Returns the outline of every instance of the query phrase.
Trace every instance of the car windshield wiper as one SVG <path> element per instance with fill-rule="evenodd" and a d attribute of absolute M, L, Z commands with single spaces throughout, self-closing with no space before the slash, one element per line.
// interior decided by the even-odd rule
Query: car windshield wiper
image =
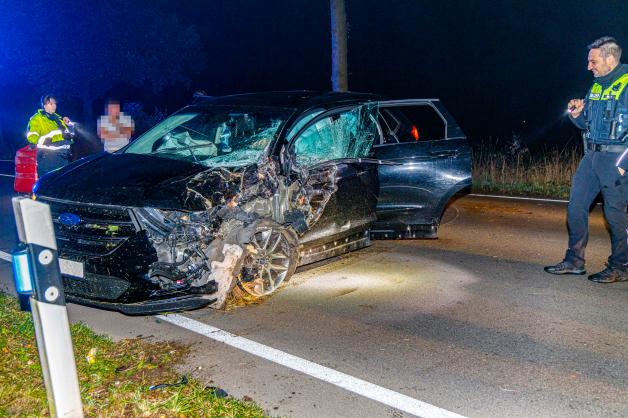
<path fill-rule="evenodd" d="M 186 150 L 196 149 L 208 147 L 211 145 L 209 144 L 204 144 L 202 145 L 193 145 L 178 147 L 165 148 L 156 150 L 151 152 L 150 154 L 157 154 L 165 152 L 179 151 Z"/>
<path fill-rule="evenodd" d="M 209 138 L 209 135 L 196 130 L 189 127 L 190 126 L 184 125 L 183 124 L 178 126 L 192 132 L 207 138 Z"/>

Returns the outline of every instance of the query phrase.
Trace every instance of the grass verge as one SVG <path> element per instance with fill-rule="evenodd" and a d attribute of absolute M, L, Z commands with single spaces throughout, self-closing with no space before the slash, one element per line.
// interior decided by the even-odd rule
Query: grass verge
<path fill-rule="evenodd" d="M 251 402 L 225 397 L 225 392 L 205 385 L 194 379 L 181 376 L 173 369 L 188 353 L 188 347 L 175 343 L 155 343 L 140 339 L 133 339 L 116 342 L 98 335 L 82 324 L 73 324 L 71 330 L 85 416 L 129 417 L 265 417 L 263 410 Z M 30 313 L 20 312 L 15 297 L 0 293 L 0 416 L 48 416 L 49 414 Z M 149 390 L 150 385 L 182 382 L 188 383 Z"/>
<path fill-rule="evenodd" d="M 513 156 L 498 152 L 488 148 L 481 148 L 474 152 L 473 163 L 473 191 L 481 193 L 497 193 L 522 196 L 532 196 L 568 199 L 571 183 L 571 179 L 576 170 L 581 158 L 581 153 L 575 150 L 565 151 L 554 151 L 550 153 L 533 156 L 528 153 L 519 154 Z"/>

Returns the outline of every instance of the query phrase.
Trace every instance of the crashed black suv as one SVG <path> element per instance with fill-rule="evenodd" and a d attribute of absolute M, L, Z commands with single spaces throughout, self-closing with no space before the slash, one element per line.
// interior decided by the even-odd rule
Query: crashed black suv
<path fill-rule="evenodd" d="M 273 292 L 294 273 L 296 267 L 370 245 L 370 238 L 435 238 L 444 207 L 453 194 L 470 185 L 470 151 L 463 133 L 438 99 L 385 101 L 374 95 L 351 93 L 280 92 L 202 98 L 172 115 L 114 154 L 100 154 L 85 158 L 40 179 L 34 190 L 36 198 L 50 205 L 56 231 L 67 300 L 135 315 L 222 305 L 235 287 L 241 295 L 261 297 Z"/>

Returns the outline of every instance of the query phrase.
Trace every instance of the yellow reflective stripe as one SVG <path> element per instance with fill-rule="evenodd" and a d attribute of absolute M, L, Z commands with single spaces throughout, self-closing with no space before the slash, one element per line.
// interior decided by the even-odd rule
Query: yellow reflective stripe
<path fill-rule="evenodd" d="M 63 149 L 70 149 L 70 145 L 63 145 L 57 146 L 49 145 L 37 144 L 37 148 L 40 149 L 56 150 Z"/>
<path fill-rule="evenodd" d="M 600 100 L 601 94 L 602 96 L 602 91 L 603 89 L 601 85 L 597 83 L 595 83 L 591 89 L 591 91 L 589 96 L 589 100 Z"/>
<path fill-rule="evenodd" d="M 609 100 L 612 96 L 616 100 L 618 100 L 623 91 L 628 84 L 628 74 L 625 74 L 620 77 L 610 86 L 607 89 L 603 90 L 603 88 L 600 84 L 596 83 L 593 86 L 589 95 L 589 100 Z"/>
<path fill-rule="evenodd" d="M 38 144 L 43 144 L 43 143 L 46 139 L 51 138 L 57 135 L 62 135 L 62 131 L 57 129 L 58 130 L 54 130 L 45 135 L 41 136 L 38 141 Z"/>
<path fill-rule="evenodd" d="M 602 96 L 602 100 L 608 100 L 612 95 L 615 100 L 618 100 L 621 94 L 628 83 L 628 74 L 624 74 L 615 82 L 603 92 Z"/>

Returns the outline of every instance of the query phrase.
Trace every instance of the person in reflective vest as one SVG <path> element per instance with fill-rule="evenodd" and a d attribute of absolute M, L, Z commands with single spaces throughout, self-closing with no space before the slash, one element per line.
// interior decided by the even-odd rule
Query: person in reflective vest
<path fill-rule="evenodd" d="M 611 235 L 611 253 L 605 269 L 588 277 L 592 282 L 607 283 L 628 281 L 628 244 L 627 239 L 628 217 L 626 210 L 628 198 L 628 150 L 628 65 L 620 63 L 621 48 L 615 39 L 610 37 L 601 37 L 589 45 L 588 68 L 596 78 L 585 99 L 572 99 L 567 105 L 567 111 L 572 122 L 579 128 L 585 130 L 585 154 L 574 174 L 567 213 L 569 234 L 568 247 L 564 260 L 555 265 L 545 267 L 545 271 L 552 274 L 584 274 L 585 252 L 589 236 L 588 229 L 589 209 L 598 194 L 602 193 L 604 213 Z"/>
<path fill-rule="evenodd" d="M 71 123 L 70 119 L 66 117 L 62 117 L 56 113 L 57 101 L 55 97 L 51 95 L 44 95 L 41 100 L 42 109 L 39 109 L 30 119 L 28 124 L 27 141 L 33 146 L 37 148 L 37 170 L 39 178 L 49 172 L 62 167 L 68 163 L 70 159 L 70 148 L 73 142 L 73 135 L 68 127 Z"/>

